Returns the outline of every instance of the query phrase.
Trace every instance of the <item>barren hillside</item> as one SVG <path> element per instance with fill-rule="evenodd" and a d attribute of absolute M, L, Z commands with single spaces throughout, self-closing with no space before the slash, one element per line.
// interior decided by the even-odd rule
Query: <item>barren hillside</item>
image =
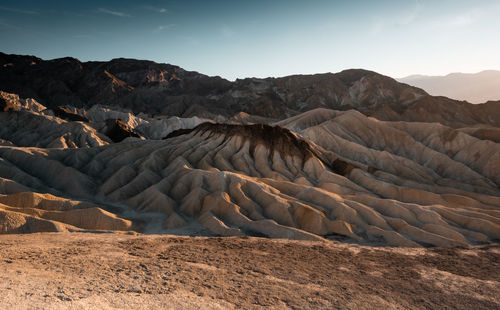
<path fill-rule="evenodd" d="M 335 308 L 475 308 L 491 309 L 499 306 L 498 248 L 500 233 L 500 102 L 475 105 L 432 95 L 371 71 L 355 69 L 337 73 L 228 81 L 169 65 L 130 59 L 117 59 L 107 62 L 81 62 L 71 57 L 47 61 L 35 57 L 0 54 L 0 235 L 0 246 L 3 305 L 26 308 L 108 308 L 119 307 L 155 308 L 168 303 L 170 307 L 245 308 L 269 307 L 298 309 Z"/>

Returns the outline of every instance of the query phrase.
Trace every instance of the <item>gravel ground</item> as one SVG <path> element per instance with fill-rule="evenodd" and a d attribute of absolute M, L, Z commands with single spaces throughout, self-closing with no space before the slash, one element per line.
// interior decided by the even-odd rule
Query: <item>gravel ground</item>
<path fill-rule="evenodd" d="M 42 234 L 0 235 L 0 303 L 2 309 L 214 309 L 257 309 L 261 308 L 298 309 L 500 309 L 500 246 L 487 246 L 464 249 L 433 248 L 419 249 L 359 246 L 328 241 L 322 242 L 311 242 L 255 238 L 184 237 L 160 235 L 101 234 L 89 233 L 40 233 Z"/>

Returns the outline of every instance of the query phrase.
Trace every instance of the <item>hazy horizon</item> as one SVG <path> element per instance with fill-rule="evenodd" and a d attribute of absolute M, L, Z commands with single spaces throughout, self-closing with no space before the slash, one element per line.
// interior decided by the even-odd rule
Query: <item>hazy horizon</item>
<path fill-rule="evenodd" d="M 300 1 L 256 1 L 249 3 L 226 1 L 205 2 L 201 1 L 87 1 L 83 3 L 75 1 L 60 3 L 51 0 L 42 2 L 32 1 L 0 2 L 0 36 L 8 44 L 1 51 L 11 54 L 28 54 L 47 59 L 70 56 L 85 61 L 104 61 L 119 57 L 151 60 L 180 66 L 187 70 L 197 71 L 209 75 L 218 75 L 230 80 L 248 77 L 275 77 L 296 74 L 309 74 L 340 71 L 352 68 L 371 70 L 395 78 L 402 78 L 411 75 L 441 76 L 456 72 L 469 73 L 500 69 L 500 40 L 494 39 L 500 24 L 496 17 L 500 12 L 500 3 L 495 1 L 479 1 L 472 3 L 465 1 L 382 1 L 375 3 L 368 1 L 345 2 L 320 0 L 313 3 Z"/>

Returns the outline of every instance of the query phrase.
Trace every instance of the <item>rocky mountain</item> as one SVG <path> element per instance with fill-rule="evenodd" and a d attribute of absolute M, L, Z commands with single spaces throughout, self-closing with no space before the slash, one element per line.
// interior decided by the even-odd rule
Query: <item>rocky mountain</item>
<path fill-rule="evenodd" d="M 63 58 L 46 61 L 32 56 L 9 55 L 0 53 L 0 84 L 2 90 L 17 94 L 24 98 L 33 98 L 49 108 L 65 105 L 88 109 L 97 104 L 124 108 L 135 114 L 164 115 L 183 117 L 197 117 L 215 119 L 219 116 L 230 117 L 242 112 L 250 115 L 280 119 L 318 108 L 341 110 L 353 109 L 382 120 L 427 121 L 437 122 L 454 127 L 463 127 L 479 123 L 500 126 L 500 106 L 497 102 L 475 105 L 442 97 L 432 97 L 422 90 L 399 82 L 391 78 L 367 70 L 347 70 L 334 74 L 299 75 L 266 79 L 248 78 L 231 82 L 218 77 L 211 77 L 195 72 L 190 72 L 173 65 L 130 59 L 115 59 L 108 62 L 82 62 L 73 58 Z"/>
<path fill-rule="evenodd" d="M 423 89 L 430 94 L 436 96 L 444 96 L 458 100 L 465 100 L 472 103 L 483 103 L 489 101 L 496 101 L 500 100 L 500 71 L 490 70 L 472 74 L 466 73 L 452 73 L 445 76 L 436 76 L 414 75 L 402 78 L 396 80 Z"/>
<path fill-rule="evenodd" d="M 0 233 L 107 230 L 210 236 L 254 236 L 308 240 L 334 239 L 353 243 L 401 246 L 466 246 L 499 242 L 500 235 L 500 102 L 477 105 L 429 95 L 424 91 L 370 71 L 348 70 L 337 73 L 262 79 L 245 79 L 231 82 L 164 64 L 126 59 L 83 63 L 71 58 L 45 61 L 35 57 L 2 54 L 0 110 Z"/>

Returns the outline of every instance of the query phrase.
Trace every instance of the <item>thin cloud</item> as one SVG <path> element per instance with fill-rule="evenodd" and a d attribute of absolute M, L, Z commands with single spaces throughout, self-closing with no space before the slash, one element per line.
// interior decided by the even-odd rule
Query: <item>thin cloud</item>
<path fill-rule="evenodd" d="M 170 29 L 176 26 L 176 24 L 170 24 L 166 25 L 161 25 L 156 28 L 156 32 L 159 32 Z"/>
<path fill-rule="evenodd" d="M 75 35 L 71 36 L 74 38 L 81 39 L 90 39 L 95 37 L 96 36 L 85 34 L 77 34 L 79 35 Z"/>
<path fill-rule="evenodd" d="M 376 18 L 371 28 L 372 34 L 377 34 L 388 28 L 395 27 L 407 26 L 415 22 L 415 21 L 419 16 L 423 8 L 420 1 L 416 0 L 414 5 L 409 11 L 405 11 L 391 19 L 387 18 Z"/>
<path fill-rule="evenodd" d="M 464 14 L 466 15 L 455 16 L 449 23 L 450 26 L 463 26 L 468 25 L 474 22 L 475 18 L 472 15 L 468 14 Z"/>
<path fill-rule="evenodd" d="M 105 8 L 100 8 L 99 7 L 98 12 L 115 16 L 122 17 L 130 17 L 130 15 L 122 12 L 110 10 Z"/>
<path fill-rule="evenodd" d="M 227 38 L 232 37 L 235 33 L 235 31 L 233 29 L 226 25 L 222 25 L 222 27 L 220 29 L 221 34 L 225 37 Z"/>
<path fill-rule="evenodd" d="M 13 8 L 0 6 L 0 10 L 11 12 L 15 13 L 24 14 L 32 15 L 39 14 L 39 12 L 32 10 L 26 10 Z"/>
<path fill-rule="evenodd" d="M 178 36 L 178 38 L 181 42 L 182 41 L 187 44 L 194 46 L 196 46 L 200 44 L 200 40 L 195 37 L 187 36 Z"/>
<path fill-rule="evenodd" d="M 485 9 L 474 9 L 455 15 L 451 15 L 445 16 L 432 22 L 431 26 L 435 28 L 440 28 L 445 29 L 466 27 L 474 23 L 482 18 L 486 11 Z"/>
<path fill-rule="evenodd" d="M 20 29 L 20 28 L 11 24 L 7 23 L 3 20 L 0 19 L 0 28 L 15 29 Z"/>
<path fill-rule="evenodd" d="M 169 11 L 165 8 L 161 7 L 147 6 L 142 7 L 147 10 L 153 11 L 159 13 L 166 13 Z"/>
<path fill-rule="evenodd" d="M 455 14 L 444 14 L 432 20 L 429 24 L 429 28 L 433 29 L 437 29 L 448 30 L 458 28 L 466 28 L 474 24 L 480 24 L 495 19 L 500 11 L 500 3 L 496 2 L 496 3 L 489 5 L 479 6 L 475 6 L 472 8 L 466 9 L 460 12 L 456 12 Z"/>

